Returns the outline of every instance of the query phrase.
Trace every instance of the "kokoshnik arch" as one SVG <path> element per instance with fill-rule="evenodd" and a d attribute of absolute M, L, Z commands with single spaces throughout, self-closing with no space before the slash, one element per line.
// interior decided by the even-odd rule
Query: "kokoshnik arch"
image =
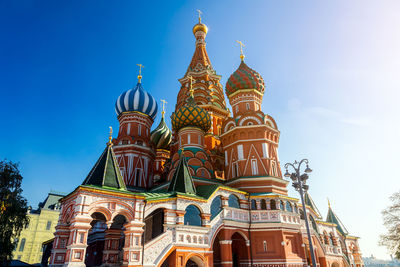
<path fill-rule="evenodd" d="M 287 186 L 289 182 L 283 179 L 278 155 L 279 131 L 275 120 L 260 109 L 266 87 L 262 76 L 246 64 L 242 51 L 240 65 L 227 81 L 225 91 L 232 109 L 232 114 L 226 106 L 221 78 L 213 68 L 206 49 L 207 26 L 200 21 L 193 28 L 195 39 L 195 52 L 184 76 L 179 81 L 181 85 L 177 98 L 175 109 L 171 116 L 172 132 L 166 124 L 164 104 L 159 125 L 151 132 L 158 110 L 157 101 L 143 87 L 139 73 L 137 86 L 119 95 L 115 105 L 119 126 L 117 138 L 109 140 L 104 151 L 83 183 L 61 200 L 62 208 L 56 231 L 50 262 L 50 266 L 159 266 L 266 266 L 270 267 L 303 266 L 310 263 L 310 252 L 305 230 L 304 209 L 307 209 L 317 263 L 320 267 L 363 267 L 357 236 L 351 236 L 330 206 L 326 220 L 323 219 L 310 195 L 306 192 L 304 208 L 296 198 L 288 196 Z"/>

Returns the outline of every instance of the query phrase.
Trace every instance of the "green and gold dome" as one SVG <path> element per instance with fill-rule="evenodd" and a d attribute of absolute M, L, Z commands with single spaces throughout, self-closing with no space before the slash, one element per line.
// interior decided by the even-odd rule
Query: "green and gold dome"
<path fill-rule="evenodd" d="M 243 59 L 238 69 L 231 75 L 226 84 L 226 93 L 228 97 L 232 94 L 240 90 L 250 89 L 254 89 L 263 94 L 265 90 L 265 86 L 264 81 L 262 77 L 259 73 L 247 66 Z"/>
<path fill-rule="evenodd" d="M 205 110 L 197 105 L 192 97 L 190 97 L 186 105 L 182 106 L 182 107 L 172 114 L 171 118 L 172 126 L 175 131 L 179 131 L 181 128 L 188 127 L 197 127 L 201 129 L 206 132 L 210 129 L 211 125 L 211 119 L 209 113 Z"/>
<path fill-rule="evenodd" d="M 151 137 L 150 135 L 151 140 L 155 145 L 157 149 L 161 149 L 168 150 L 171 142 L 172 140 L 172 134 L 170 130 L 165 122 L 164 117 L 164 111 L 163 111 L 161 120 L 159 125 L 151 132 Z"/>

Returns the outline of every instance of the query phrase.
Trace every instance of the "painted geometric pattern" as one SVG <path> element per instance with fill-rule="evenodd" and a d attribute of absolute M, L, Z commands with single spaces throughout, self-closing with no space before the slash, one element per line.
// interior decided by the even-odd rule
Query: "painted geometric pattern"
<path fill-rule="evenodd" d="M 228 96 L 233 93 L 239 90 L 244 89 L 255 89 L 262 93 L 265 91 L 265 86 L 264 81 L 260 74 L 255 71 L 249 67 L 242 61 L 239 67 L 230 77 L 227 82 L 226 87 L 226 92 Z"/>
<path fill-rule="evenodd" d="M 184 127 L 191 126 L 200 128 L 206 132 L 210 129 L 211 125 L 211 120 L 210 116 L 207 111 L 200 107 L 195 104 L 193 98 L 190 98 L 187 104 L 183 106 L 177 111 L 172 114 L 171 119 L 173 129 L 177 131 Z"/>
<path fill-rule="evenodd" d="M 154 120 L 157 114 L 158 106 L 156 101 L 153 96 L 152 96 L 146 91 L 142 87 L 141 83 L 137 83 L 136 87 L 125 92 L 120 95 L 117 100 L 115 106 L 115 110 L 118 116 L 123 112 L 130 111 L 137 111 L 145 114 L 149 116 Z"/>
<path fill-rule="evenodd" d="M 172 134 L 165 122 L 164 117 L 162 117 L 160 123 L 156 129 L 154 129 L 151 133 L 151 139 L 154 144 L 155 144 L 157 149 L 168 149 L 170 144 L 172 140 Z"/>

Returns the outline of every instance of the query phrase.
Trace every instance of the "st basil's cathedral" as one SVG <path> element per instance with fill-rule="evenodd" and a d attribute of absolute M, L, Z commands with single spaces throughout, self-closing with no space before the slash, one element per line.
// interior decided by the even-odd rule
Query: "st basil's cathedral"
<path fill-rule="evenodd" d="M 263 77 L 245 63 L 243 52 L 238 68 L 228 79 L 224 90 L 233 112 L 227 108 L 221 78 L 213 67 L 207 53 L 205 39 L 209 28 L 200 21 L 192 28 L 195 39 L 195 51 L 185 74 L 179 81 L 181 85 L 177 97 L 175 109 L 171 116 L 172 130 L 166 125 L 164 103 L 161 110 L 161 119 L 158 125 L 151 130 L 159 111 L 157 100 L 145 89 L 140 73 L 135 87 L 124 92 L 116 99 L 115 108 L 119 125 L 117 138 L 110 138 L 103 152 L 82 184 L 61 200 L 61 209 L 49 262 L 51 266 L 118 266 L 179 267 L 183 266 L 260 267 L 299 267 L 311 265 L 311 253 L 303 214 L 307 214 L 317 266 L 323 267 L 364 267 L 358 242 L 358 237 L 351 235 L 330 206 L 325 220 L 307 191 L 304 206 L 297 198 L 288 195 L 288 181 L 283 179 L 278 154 L 280 132 L 274 119 L 260 109 L 266 88 Z"/>

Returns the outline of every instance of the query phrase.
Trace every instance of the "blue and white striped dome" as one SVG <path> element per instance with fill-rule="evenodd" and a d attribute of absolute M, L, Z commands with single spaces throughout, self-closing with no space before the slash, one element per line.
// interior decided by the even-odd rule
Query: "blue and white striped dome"
<path fill-rule="evenodd" d="M 136 111 L 143 113 L 149 116 L 154 120 L 157 114 L 158 106 L 156 100 L 146 91 L 142 87 L 141 83 L 137 83 L 136 87 L 125 92 L 120 95 L 117 100 L 115 106 L 115 110 L 118 116 L 123 112 Z"/>

